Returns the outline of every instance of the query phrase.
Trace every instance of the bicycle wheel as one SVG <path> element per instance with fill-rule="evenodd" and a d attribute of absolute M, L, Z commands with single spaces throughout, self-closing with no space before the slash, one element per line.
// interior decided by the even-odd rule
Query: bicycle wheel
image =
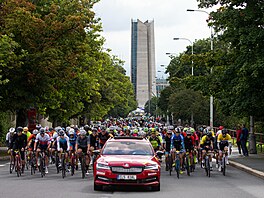
<path fill-rule="evenodd" d="M 176 156 L 175 168 L 177 175 L 178 180 L 179 179 L 180 165 L 180 161 L 179 158 L 178 160 Z"/>
<path fill-rule="evenodd" d="M 65 162 L 65 158 L 63 153 L 62 157 L 61 162 L 62 160 L 61 164 L 62 170 L 62 178 L 64 179 L 66 175 L 66 171 Z"/>
<path fill-rule="evenodd" d="M 75 167 L 75 158 L 74 154 L 72 154 L 71 159 L 71 175 L 73 176 L 74 175 Z"/>
<path fill-rule="evenodd" d="M 173 162 L 172 157 L 170 154 L 168 157 L 168 163 L 169 173 L 171 177 L 172 170 L 172 166 Z"/>
<path fill-rule="evenodd" d="M 86 178 L 85 177 L 86 171 L 86 162 L 85 155 L 82 156 L 81 165 L 82 175 L 82 179 Z"/>
<path fill-rule="evenodd" d="M 210 171 L 211 173 L 210 165 L 210 161 L 208 157 L 207 162 L 207 164 L 206 164 L 208 172 L 208 177 L 210 177 Z"/>
<path fill-rule="evenodd" d="M 188 177 L 189 175 L 190 177 L 190 166 L 189 162 L 190 164 L 189 160 L 189 156 L 186 156 L 185 159 L 185 165 Z"/>
<path fill-rule="evenodd" d="M 57 172 L 57 174 L 58 174 L 60 170 L 59 167 L 59 159 L 57 151 L 55 154 L 55 164 Z"/>
<path fill-rule="evenodd" d="M 11 175 L 13 171 L 15 166 L 14 159 L 13 157 L 10 157 L 10 162 L 9 171 Z"/>
<path fill-rule="evenodd" d="M 41 177 L 44 177 L 45 175 L 45 157 L 44 159 L 43 155 L 41 155 L 40 163 L 40 167 Z"/>
<path fill-rule="evenodd" d="M 225 156 L 223 156 L 222 163 L 222 168 L 223 174 L 225 177 L 226 169 L 226 163 Z"/>

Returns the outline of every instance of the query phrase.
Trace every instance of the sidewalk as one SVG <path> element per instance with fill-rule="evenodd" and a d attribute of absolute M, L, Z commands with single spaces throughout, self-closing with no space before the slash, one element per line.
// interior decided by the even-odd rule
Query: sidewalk
<path fill-rule="evenodd" d="M 261 178 L 264 179 L 264 154 L 260 153 L 261 154 L 249 154 L 249 156 L 245 157 L 244 156 L 239 154 L 238 151 L 239 150 L 235 147 L 233 147 L 232 155 L 229 158 L 230 165 L 235 167 L 239 169 Z"/>

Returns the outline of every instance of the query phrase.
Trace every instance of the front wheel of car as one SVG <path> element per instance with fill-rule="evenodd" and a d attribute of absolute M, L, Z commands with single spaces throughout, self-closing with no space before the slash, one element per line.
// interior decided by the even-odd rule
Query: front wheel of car
<path fill-rule="evenodd" d="M 160 184 L 157 185 L 159 186 L 152 186 L 151 189 L 153 191 L 160 191 Z"/>
<path fill-rule="evenodd" d="M 94 182 L 94 191 L 102 191 L 103 187 L 102 185 L 96 185 Z"/>

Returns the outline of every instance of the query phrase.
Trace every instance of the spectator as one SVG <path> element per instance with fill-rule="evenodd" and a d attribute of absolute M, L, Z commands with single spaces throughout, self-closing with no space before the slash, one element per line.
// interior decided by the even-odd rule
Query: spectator
<path fill-rule="evenodd" d="M 236 141 L 238 148 L 239 154 L 241 154 L 241 142 L 240 138 L 242 131 L 241 126 L 239 125 L 237 125 L 236 131 L 236 135 L 237 141 Z"/>
<path fill-rule="evenodd" d="M 242 150 L 244 156 L 248 156 L 247 142 L 249 133 L 248 129 L 246 128 L 244 124 L 242 126 L 242 131 L 240 137 L 241 144 Z"/>

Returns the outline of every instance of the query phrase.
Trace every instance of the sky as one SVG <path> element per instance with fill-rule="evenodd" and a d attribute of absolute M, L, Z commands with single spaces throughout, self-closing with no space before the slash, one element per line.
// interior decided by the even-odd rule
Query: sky
<path fill-rule="evenodd" d="M 120 59 L 125 61 L 124 67 L 128 76 L 130 76 L 131 37 L 131 19 L 138 19 L 144 22 L 147 20 L 154 20 L 155 50 L 157 78 L 168 77 L 165 73 L 166 67 L 170 61 L 170 57 L 165 53 L 172 53 L 176 55 L 186 50 L 186 47 L 196 40 L 210 37 L 210 30 L 206 22 L 208 15 L 203 12 L 187 12 L 187 9 L 198 9 L 198 5 L 197 0 L 102 0 L 93 7 L 97 17 L 101 18 L 103 29 L 102 35 L 106 40 L 104 47 L 112 50 L 111 54 L 118 56 Z M 185 40 L 172 40 L 176 37 L 189 39 L 191 41 Z M 205 11 L 210 12 L 210 9 Z"/>

